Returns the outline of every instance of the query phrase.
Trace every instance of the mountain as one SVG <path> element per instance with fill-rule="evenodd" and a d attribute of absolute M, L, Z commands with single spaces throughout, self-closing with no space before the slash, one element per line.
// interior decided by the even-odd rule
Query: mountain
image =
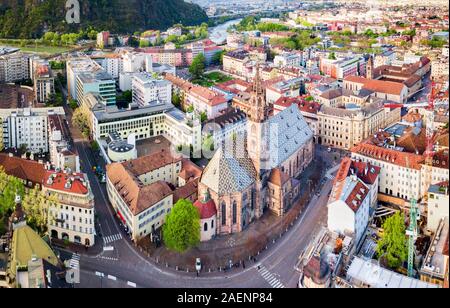
<path fill-rule="evenodd" d="M 79 0 L 80 6 L 80 24 L 67 24 L 65 20 L 66 12 L 65 7 L 67 0 L 0 0 L 0 37 L 17 38 L 30 38 L 41 37 L 44 31 L 76 32 L 81 28 L 93 27 L 98 30 L 108 30 L 114 33 L 132 33 L 152 29 L 165 29 L 177 23 L 185 25 L 196 25 L 208 20 L 206 13 L 197 5 L 178 0 Z"/>

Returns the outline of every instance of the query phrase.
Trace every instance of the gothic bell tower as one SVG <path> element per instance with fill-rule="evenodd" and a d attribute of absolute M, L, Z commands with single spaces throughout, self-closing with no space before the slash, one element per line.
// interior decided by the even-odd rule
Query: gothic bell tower
<path fill-rule="evenodd" d="M 247 151 L 254 164 L 256 170 L 259 176 L 263 170 L 269 169 L 268 165 L 270 152 L 269 149 L 270 133 L 269 128 L 268 117 L 269 109 L 265 99 L 265 92 L 263 88 L 260 76 L 260 71 L 259 64 L 256 65 L 256 73 L 249 102 L 249 107 L 247 127 Z"/>

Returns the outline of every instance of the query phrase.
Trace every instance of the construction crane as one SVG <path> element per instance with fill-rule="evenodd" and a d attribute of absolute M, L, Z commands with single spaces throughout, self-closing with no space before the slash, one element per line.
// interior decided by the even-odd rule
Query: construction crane
<path fill-rule="evenodd" d="M 415 195 L 413 188 L 411 172 L 408 172 L 410 183 L 410 214 L 410 221 L 408 229 L 405 234 L 408 236 L 408 260 L 407 273 L 409 277 L 414 277 L 414 262 L 415 242 L 417 238 L 418 234 L 417 221 L 419 219 L 420 215 L 419 209 L 417 205 L 417 200 L 414 195 Z M 408 156 L 406 159 L 407 166 L 407 170 L 410 170 L 409 167 L 410 166 Z"/>

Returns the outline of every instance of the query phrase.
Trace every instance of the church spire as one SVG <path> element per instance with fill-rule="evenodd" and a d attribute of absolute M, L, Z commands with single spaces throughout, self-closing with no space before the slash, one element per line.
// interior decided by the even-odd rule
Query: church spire
<path fill-rule="evenodd" d="M 268 116 L 268 110 L 267 105 L 265 99 L 265 95 L 260 76 L 260 66 L 258 62 L 256 65 L 256 72 L 253 84 L 252 91 L 249 104 L 250 104 L 250 108 L 249 117 L 251 121 L 260 123 L 265 121 Z"/>

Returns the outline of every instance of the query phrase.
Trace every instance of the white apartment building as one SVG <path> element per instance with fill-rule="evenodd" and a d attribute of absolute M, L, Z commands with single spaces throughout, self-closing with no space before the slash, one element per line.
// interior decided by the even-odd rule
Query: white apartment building
<path fill-rule="evenodd" d="M 49 151 L 48 130 L 48 116 L 55 114 L 64 115 L 65 113 L 63 107 L 58 107 L 54 108 L 35 108 L 13 109 L 0 109 L 0 118 L 3 122 L 3 143 L 5 148 L 19 148 L 24 145 L 31 153 L 46 153 Z"/>
<path fill-rule="evenodd" d="M 111 75 L 114 79 L 118 79 L 120 74 L 124 71 L 124 63 L 121 55 L 119 54 L 111 54 L 113 55 L 108 55 L 103 58 L 96 60 L 104 69 L 107 73 Z"/>
<path fill-rule="evenodd" d="M 277 67 L 300 67 L 303 61 L 303 58 L 301 53 L 292 52 L 288 53 L 287 52 L 279 55 L 276 55 L 274 59 L 274 65 Z"/>
<path fill-rule="evenodd" d="M 87 57 L 79 57 L 73 58 L 68 60 L 66 64 L 67 77 L 68 91 L 70 98 L 77 100 L 82 99 L 77 96 L 78 91 L 77 90 L 77 79 L 79 74 L 86 73 L 94 73 L 105 72 L 102 66 L 93 60 Z"/>
<path fill-rule="evenodd" d="M 122 55 L 123 67 L 123 72 L 129 73 L 142 72 L 151 72 L 152 70 L 153 63 L 151 55 L 146 53 L 132 52 L 127 52 Z"/>
<path fill-rule="evenodd" d="M 428 191 L 428 199 L 427 222 L 427 229 L 435 233 L 441 222 L 445 217 L 449 218 L 449 187 L 448 182 L 442 182 L 437 184 L 431 185 Z"/>
<path fill-rule="evenodd" d="M 369 221 L 370 197 L 370 189 L 355 175 L 351 175 L 350 177 L 346 177 L 341 181 L 336 182 L 331 193 L 328 205 L 328 229 L 339 234 L 352 235 L 357 246 L 363 237 Z"/>
<path fill-rule="evenodd" d="M 146 73 L 139 73 L 134 75 L 132 79 L 132 96 L 133 103 L 138 105 L 139 107 L 143 107 L 148 106 L 155 103 L 162 104 L 170 104 L 172 100 L 172 84 L 168 81 L 164 79 L 157 79 L 153 78 L 150 74 Z"/>
<path fill-rule="evenodd" d="M 43 185 L 43 191 L 45 194 L 52 195 L 58 200 L 57 204 L 51 204 L 48 210 L 48 232 L 51 237 L 90 247 L 95 244 L 95 219 L 94 196 L 92 192 L 86 175 L 77 173 L 67 174 L 63 172 L 47 171 Z"/>
<path fill-rule="evenodd" d="M 12 53 L 0 55 L 0 83 L 10 83 L 23 80 L 29 79 L 30 77 L 29 56 L 20 52 L 14 52 Z"/>

